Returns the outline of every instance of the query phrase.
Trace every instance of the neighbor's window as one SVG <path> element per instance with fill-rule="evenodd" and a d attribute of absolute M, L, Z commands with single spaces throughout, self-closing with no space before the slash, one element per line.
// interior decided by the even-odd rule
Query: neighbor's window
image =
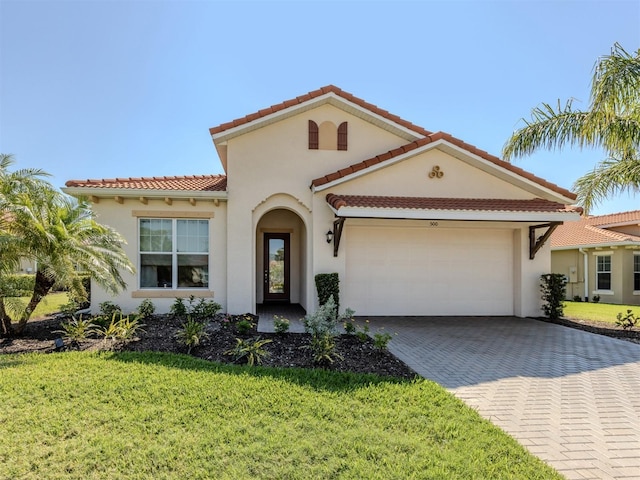
<path fill-rule="evenodd" d="M 634 290 L 636 291 L 640 291 L 640 255 L 634 255 L 633 260 L 634 283 Z"/>
<path fill-rule="evenodd" d="M 596 265 L 596 290 L 611 290 L 611 256 L 609 255 L 596 256 L 597 267 Z"/>
<path fill-rule="evenodd" d="M 139 224 L 140 288 L 208 288 L 209 264 L 209 220 L 203 220 L 141 218 Z"/>

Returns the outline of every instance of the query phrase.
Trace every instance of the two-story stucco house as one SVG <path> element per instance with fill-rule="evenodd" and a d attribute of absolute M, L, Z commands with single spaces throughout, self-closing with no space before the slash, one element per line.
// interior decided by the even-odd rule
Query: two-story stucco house
<path fill-rule="evenodd" d="M 560 223 L 579 219 L 571 193 L 443 132 L 432 133 L 331 85 L 210 129 L 225 175 L 68 181 L 66 193 L 90 196 L 99 221 L 117 229 L 128 240 L 127 253 L 137 266 L 137 274 L 125 277 L 130 287 L 115 300 L 94 285 L 91 309 L 106 300 L 115 301 L 125 309 L 133 310 L 145 297 L 153 300 L 159 311 L 166 311 L 177 296 L 213 297 L 229 313 L 256 312 L 256 305 L 274 300 L 299 304 L 309 312 L 318 306 L 314 280 L 316 273 L 339 273 L 341 306 L 354 308 L 358 315 L 540 315 L 539 276 L 550 271 L 549 233 Z"/>

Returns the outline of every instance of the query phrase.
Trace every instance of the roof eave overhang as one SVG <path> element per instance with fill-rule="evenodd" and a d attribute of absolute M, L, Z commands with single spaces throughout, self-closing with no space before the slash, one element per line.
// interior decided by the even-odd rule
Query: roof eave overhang
<path fill-rule="evenodd" d="M 200 198 L 226 200 L 227 198 L 227 191 L 178 190 L 151 189 L 107 188 L 83 187 L 66 187 L 61 190 L 67 194 L 73 196 L 92 196 L 100 198 L 106 198 L 118 196 L 124 198 L 137 198 L 141 197 L 152 198 L 164 198 L 168 197 L 178 199 Z"/>
<path fill-rule="evenodd" d="M 371 218 L 402 219 L 468 221 L 528 222 L 559 222 L 579 220 L 580 216 L 578 212 L 532 212 L 472 210 L 418 209 L 355 207 L 341 207 L 337 210 L 330 206 L 331 209 L 337 217 L 350 218 Z"/>
<path fill-rule="evenodd" d="M 552 246 L 551 249 L 553 251 L 572 250 L 583 249 L 606 248 L 621 247 L 635 247 L 640 248 L 640 242 L 628 241 L 624 241 L 620 242 L 608 242 L 592 244 L 579 244 L 567 246 Z"/>
<path fill-rule="evenodd" d="M 440 139 L 426 145 L 397 156 L 384 162 L 379 163 L 345 176 L 318 186 L 312 185 L 312 192 L 320 192 L 384 168 L 412 157 L 434 149 L 440 149 L 462 160 L 480 167 L 484 171 L 503 179 L 528 191 L 542 198 L 560 203 L 569 205 L 575 203 L 575 198 L 571 198 L 519 175 L 481 157 L 450 143 L 444 139 Z"/>
<path fill-rule="evenodd" d="M 325 94 L 256 119 L 211 135 L 213 140 L 216 145 L 222 144 L 233 138 L 282 120 L 302 113 L 325 104 L 329 104 L 341 109 L 357 117 L 361 118 L 403 138 L 410 142 L 425 136 L 418 132 L 397 123 L 350 101 L 345 99 L 333 92 L 329 92 Z"/>

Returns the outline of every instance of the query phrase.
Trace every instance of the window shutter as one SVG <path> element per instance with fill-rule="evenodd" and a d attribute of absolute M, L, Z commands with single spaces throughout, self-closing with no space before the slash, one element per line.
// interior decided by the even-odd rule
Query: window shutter
<path fill-rule="evenodd" d="M 338 130 L 337 149 L 340 150 L 347 150 L 347 122 L 344 122 L 339 125 Z"/>
<path fill-rule="evenodd" d="M 308 149 L 319 149 L 319 142 L 318 125 L 314 121 L 310 120 L 308 122 Z"/>

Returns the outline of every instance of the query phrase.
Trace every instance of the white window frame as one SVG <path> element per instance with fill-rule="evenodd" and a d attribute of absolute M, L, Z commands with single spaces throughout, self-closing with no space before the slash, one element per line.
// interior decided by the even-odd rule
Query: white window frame
<path fill-rule="evenodd" d="M 604 295 L 613 295 L 614 291 L 612 290 L 613 278 L 612 271 L 613 273 L 612 263 L 613 265 L 613 251 L 604 251 L 602 252 L 594 252 L 595 260 L 595 282 L 596 290 L 594 290 L 593 294 Z M 609 276 L 609 281 L 610 289 L 601 289 L 599 283 L 599 274 L 608 272 Z M 600 257 L 609 257 L 609 271 L 600 271 L 598 261 Z"/>
<path fill-rule="evenodd" d="M 636 270 L 636 258 L 640 258 L 640 252 L 633 252 L 633 284 L 634 286 L 633 295 L 640 295 L 640 290 L 635 290 L 635 276 L 636 274 L 640 274 L 640 269 Z"/>
<path fill-rule="evenodd" d="M 162 291 L 209 290 L 211 283 L 211 253 L 210 249 L 211 235 L 211 222 L 209 218 L 187 218 L 147 216 L 142 216 L 137 218 L 137 250 L 138 268 L 137 281 L 139 290 L 148 291 Z M 145 220 L 166 220 L 171 221 L 171 252 L 142 251 L 140 238 L 141 232 L 140 224 Z M 171 267 L 172 273 L 171 286 L 164 287 L 160 286 L 152 287 L 141 285 L 142 257 L 144 254 L 151 255 L 171 255 L 172 263 Z M 178 257 L 181 255 L 207 255 L 207 282 L 206 286 L 178 286 Z M 179 221 L 207 221 L 207 248 L 206 252 L 200 252 L 178 251 L 178 230 L 177 226 Z"/>

